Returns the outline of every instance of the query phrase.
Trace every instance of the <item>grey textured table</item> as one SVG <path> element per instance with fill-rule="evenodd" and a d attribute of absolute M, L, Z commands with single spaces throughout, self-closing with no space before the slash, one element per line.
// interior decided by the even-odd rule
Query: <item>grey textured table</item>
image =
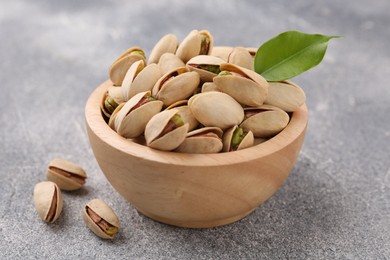
<path fill-rule="evenodd" d="M 389 47 L 390 35 L 389 0 L 368 1 L 357 0 L 347 4 L 340 1 L 188 1 L 45 1 L 1 0 L 0 5 L 0 78 L 2 93 L 0 97 L 1 124 L 0 139 L 0 259 L 129 259 L 241 259 L 390 259 L 390 254 L 390 54 Z M 347 36 L 331 42 L 325 58 L 320 66 L 293 79 L 306 91 L 309 114 L 309 125 L 304 145 L 297 163 L 288 180 L 276 194 L 245 219 L 223 227 L 199 230 L 177 228 L 155 222 L 140 214 L 110 186 L 95 161 L 87 139 L 84 121 L 84 106 L 89 95 L 95 87 L 106 79 L 109 65 L 121 52 L 134 45 L 140 45 L 149 53 L 156 41 L 166 33 L 174 33 L 182 40 L 192 29 L 207 29 L 214 35 L 216 45 L 257 46 L 280 32 L 293 29 L 305 32 Z M 64 192 L 64 210 L 58 221 L 51 225 L 44 224 L 36 214 L 32 199 L 33 186 L 44 178 L 46 164 L 54 157 L 61 157 L 82 164 L 89 176 L 86 187 L 77 192 Z M 114 241 L 104 241 L 96 237 L 84 226 L 80 212 L 84 203 L 97 196 L 112 205 L 120 218 L 123 227 Z"/>

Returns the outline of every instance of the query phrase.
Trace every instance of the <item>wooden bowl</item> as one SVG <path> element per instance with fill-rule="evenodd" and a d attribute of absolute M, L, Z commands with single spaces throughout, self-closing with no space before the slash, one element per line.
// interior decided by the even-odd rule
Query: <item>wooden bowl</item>
<path fill-rule="evenodd" d="M 305 136 L 308 118 L 306 105 L 302 106 L 299 110 L 293 113 L 289 124 L 280 134 L 265 142 L 243 150 L 228 153 L 210 154 L 189 154 L 161 151 L 152 149 L 131 140 L 121 137 L 106 124 L 100 112 L 100 106 L 103 96 L 111 82 L 107 81 L 102 84 L 92 93 L 87 102 L 85 112 L 88 135 L 93 152 L 100 167 L 108 180 L 117 191 L 124 197 L 141 213 L 155 220 L 180 227 L 203 228 L 224 225 L 237 221 L 248 215 L 273 194 L 284 183 L 295 163 Z"/>

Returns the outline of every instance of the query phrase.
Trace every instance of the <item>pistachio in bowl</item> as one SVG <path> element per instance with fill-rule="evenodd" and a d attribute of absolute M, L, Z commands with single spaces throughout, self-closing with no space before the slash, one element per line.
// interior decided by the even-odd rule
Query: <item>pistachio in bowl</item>
<path fill-rule="evenodd" d="M 274 77 L 273 71 L 265 70 L 264 75 L 252 69 L 257 67 L 257 53 L 253 57 L 253 48 L 214 46 L 214 40 L 210 32 L 193 30 L 179 45 L 177 37 L 171 34 L 163 37 L 151 51 L 152 57 L 148 59 L 142 49 L 137 48 L 138 52 L 127 51 L 121 55 L 110 68 L 109 75 L 115 75 L 96 88 L 89 98 L 85 110 L 87 129 L 91 146 L 99 166 L 113 187 L 140 212 L 154 220 L 181 227 L 201 228 L 225 225 L 245 217 L 271 196 L 284 183 L 296 161 L 304 139 L 308 118 L 304 92 L 299 86 L 284 78 L 268 80 L 267 76 Z M 125 68 L 118 65 L 121 59 L 126 59 Z M 130 64 L 130 55 L 137 55 Z"/>

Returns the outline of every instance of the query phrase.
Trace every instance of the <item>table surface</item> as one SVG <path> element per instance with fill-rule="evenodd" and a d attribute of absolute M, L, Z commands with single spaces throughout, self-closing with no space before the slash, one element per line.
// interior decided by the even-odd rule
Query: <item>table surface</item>
<path fill-rule="evenodd" d="M 338 1 L 281 0 L 269 1 L 130 1 L 15 1 L 0 1 L 0 78 L 2 93 L 0 97 L 1 124 L 0 137 L 0 259 L 72 259 L 76 258 L 97 259 L 286 259 L 390 259 L 390 89 L 389 85 L 390 65 L 390 15 L 390 2 L 386 0 L 370 1 L 357 0 L 348 4 Z M 293 79 L 306 91 L 309 114 L 309 123 L 305 142 L 297 162 L 287 181 L 272 197 L 246 218 L 226 226 L 200 230 L 178 228 L 158 223 L 140 214 L 111 187 L 99 168 L 88 143 L 84 118 L 84 107 L 89 94 L 107 78 L 108 67 L 121 52 L 134 45 L 142 46 L 148 53 L 163 35 L 174 32 L 182 40 L 192 29 L 208 29 L 214 36 L 216 45 L 249 46 L 257 47 L 270 38 L 284 31 L 291 30 L 345 36 L 331 41 L 323 62 L 317 67 Z M 63 213 L 55 223 L 49 225 L 39 220 L 33 204 L 32 193 L 35 184 L 45 179 L 45 169 L 49 161 L 57 156 L 83 165 L 89 176 L 86 187 L 76 192 L 63 192 L 64 204 Z M 80 211 L 83 205 L 92 198 L 101 198 L 114 207 L 122 223 L 121 231 L 112 242 L 99 239 L 85 227 Z"/>

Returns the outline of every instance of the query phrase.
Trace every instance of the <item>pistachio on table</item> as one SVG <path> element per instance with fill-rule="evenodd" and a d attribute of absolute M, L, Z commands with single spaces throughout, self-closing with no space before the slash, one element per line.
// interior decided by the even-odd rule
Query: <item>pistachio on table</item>
<path fill-rule="evenodd" d="M 51 223 L 58 219 L 63 207 L 63 203 L 61 191 L 57 185 L 53 182 L 49 181 L 44 181 L 35 185 L 33 195 L 35 207 L 40 218 L 46 222 Z"/>
<path fill-rule="evenodd" d="M 60 189 L 69 191 L 74 190 L 80 189 L 85 184 L 87 176 L 85 172 L 82 167 L 72 162 L 62 159 L 57 158 L 52 160 L 48 165 L 46 172 L 47 180 L 51 181 L 57 184 Z"/>
<path fill-rule="evenodd" d="M 103 201 L 99 199 L 94 199 L 89 202 L 86 205 L 83 209 L 83 219 L 88 228 L 94 233 L 98 236 L 105 239 L 113 239 L 116 234 L 118 233 L 120 226 L 119 220 L 117 216 L 110 206 L 109 206 Z"/>

